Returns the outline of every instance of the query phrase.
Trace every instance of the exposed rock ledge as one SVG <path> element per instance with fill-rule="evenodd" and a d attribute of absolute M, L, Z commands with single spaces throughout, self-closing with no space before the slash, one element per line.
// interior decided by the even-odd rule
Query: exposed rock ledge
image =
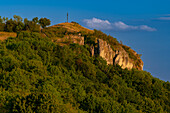
<path fill-rule="evenodd" d="M 117 64 L 120 65 L 124 70 L 125 68 L 130 69 L 135 68 L 139 70 L 143 70 L 143 63 L 141 59 L 140 58 L 138 64 L 136 64 L 136 63 L 133 59 L 129 58 L 129 56 L 127 52 L 122 48 L 118 50 L 113 51 L 113 50 L 109 44 L 105 41 L 104 41 L 101 39 L 97 39 L 97 43 L 98 47 L 96 48 L 92 47 L 94 48 L 91 48 L 91 53 L 94 53 L 92 54 L 93 56 L 95 52 L 92 51 L 99 51 L 96 53 L 107 61 L 107 64 L 110 64 L 115 65 Z M 98 50 L 95 50 L 96 49 Z"/>
<path fill-rule="evenodd" d="M 122 47 L 117 50 L 113 50 L 109 44 L 105 41 L 104 41 L 101 39 L 97 39 L 97 47 L 91 46 L 91 52 L 92 56 L 97 55 L 101 56 L 103 58 L 107 61 L 107 64 L 116 65 L 116 64 L 120 65 L 124 70 L 125 68 L 130 69 L 135 68 L 139 70 L 143 70 L 143 63 L 141 59 L 138 59 L 138 62 L 137 62 L 130 58 L 128 54 Z M 59 39 L 58 38 L 57 42 L 60 43 L 68 41 L 72 43 L 77 43 L 81 45 L 84 45 L 84 37 L 81 36 L 81 34 L 77 35 L 70 35 L 63 37 L 65 38 Z M 134 50 L 134 54 L 138 54 L 135 52 Z"/>

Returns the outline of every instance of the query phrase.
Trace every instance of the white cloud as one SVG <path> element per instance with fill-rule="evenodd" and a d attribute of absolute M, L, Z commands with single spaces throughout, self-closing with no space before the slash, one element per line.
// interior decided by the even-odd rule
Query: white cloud
<path fill-rule="evenodd" d="M 95 18 L 91 18 L 93 19 L 84 19 L 83 21 L 88 27 L 92 28 L 96 29 L 94 28 L 101 29 L 111 29 L 111 23 L 107 20 L 103 20 Z"/>
<path fill-rule="evenodd" d="M 136 30 L 151 31 L 156 31 L 156 29 L 148 26 L 146 25 L 142 25 L 138 26 L 128 25 L 121 21 L 116 22 L 112 23 L 111 23 L 107 20 L 103 20 L 95 18 L 91 18 L 93 19 L 84 19 L 83 22 L 89 27 L 94 29 L 107 30 L 118 30 L 122 31 L 129 30 Z"/>

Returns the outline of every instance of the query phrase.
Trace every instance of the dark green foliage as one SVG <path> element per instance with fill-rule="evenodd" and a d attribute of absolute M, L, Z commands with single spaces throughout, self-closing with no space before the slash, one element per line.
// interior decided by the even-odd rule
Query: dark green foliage
<path fill-rule="evenodd" d="M 9 32 L 13 32 L 15 29 L 15 22 L 11 19 L 6 22 L 5 31 Z"/>
<path fill-rule="evenodd" d="M 41 18 L 39 22 L 38 17 L 33 18 L 32 21 L 29 21 L 26 17 L 23 22 L 23 19 L 20 16 L 14 15 L 12 20 L 12 17 L 9 21 L 8 18 L 3 17 L 2 19 L 0 15 L 0 31 L 13 32 L 29 31 L 34 32 L 39 32 L 41 31 L 40 26 L 40 24 L 43 28 L 49 25 L 51 24 L 49 23 L 51 23 L 49 19 L 45 18 Z"/>
<path fill-rule="evenodd" d="M 14 16 L 14 20 L 11 19 L 6 21 L 5 27 L 4 31 L 11 32 L 18 32 L 23 30 L 24 28 L 24 23 L 22 22 L 22 18 L 19 16 L 14 15 L 13 18 Z"/>
<path fill-rule="evenodd" d="M 4 31 L 5 29 L 5 23 L 0 23 L 0 31 Z"/>
<path fill-rule="evenodd" d="M 0 15 L 0 23 L 3 23 L 3 20 Z"/>
<path fill-rule="evenodd" d="M 37 24 L 39 22 L 38 17 L 36 17 L 31 20 Z"/>
<path fill-rule="evenodd" d="M 147 72 L 134 70 L 129 71 L 125 69 L 124 71 L 118 66 L 107 65 L 106 61 L 99 57 L 90 57 L 89 46 L 81 46 L 76 44 L 72 44 L 68 46 L 61 47 L 53 43 L 47 38 L 41 38 L 39 33 L 22 32 L 18 34 L 17 39 L 11 38 L 0 44 L 0 112 L 70 112 L 101 112 L 105 113 L 114 112 L 131 113 L 140 112 L 167 112 L 170 110 L 169 105 L 169 90 L 170 83 L 154 78 Z M 32 22 L 25 19 L 23 24 L 20 17 L 14 15 L 14 20 L 10 20 L 6 22 L 6 31 L 13 31 L 17 32 L 24 29 L 33 32 L 40 32 L 40 27 L 37 23 L 39 18 L 34 18 Z M 85 38 L 85 43 L 91 45 L 95 45 L 95 38 L 100 38 L 108 42 L 112 47 L 119 46 L 117 40 L 110 36 L 108 36 L 100 31 L 94 30 L 94 34 L 82 34 Z M 69 34 L 65 28 L 56 28 L 54 29 L 43 29 L 42 31 L 49 37 L 62 37 L 66 34 Z M 137 58 L 130 54 L 129 48 L 124 48 L 132 59 Z M 2 26 L 2 32 L 3 30 L 3 24 L 0 19 Z"/>
<path fill-rule="evenodd" d="M 40 25 L 36 24 L 36 22 L 32 21 L 25 20 L 25 30 L 27 31 L 36 32 L 40 32 Z"/>
<path fill-rule="evenodd" d="M 96 113 L 138 113 L 143 112 L 152 113 L 154 112 L 161 113 L 170 111 L 170 103 L 169 96 L 170 92 L 170 82 L 165 82 L 151 76 L 150 73 L 144 71 L 121 69 L 120 66 L 107 65 L 106 61 L 99 57 L 91 57 L 88 45 L 81 46 L 77 44 L 72 44 L 65 46 L 60 46 L 54 43 L 48 38 L 42 38 L 39 33 L 25 31 L 18 33 L 17 38 L 9 38 L 5 41 L 0 43 L 0 112 L 4 113 L 7 112 L 34 112 L 38 113 L 44 112 L 81 113 L 85 112 Z M 92 42 L 94 45 L 94 40 L 89 39 L 88 42 Z M 116 45 L 117 41 L 112 40 Z"/>
<path fill-rule="evenodd" d="M 50 25 L 51 23 L 52 22 L 48 19 L 46 18 L 42 18 L 39 20 L 39 24 L 40 24 L 42 28 L 46 28 L 45 27 Z"/>
<path fill-rule="evenodd" d="M 18 22 L 16 22 L 14 30 L 14 32 L 19 32 L 23 30 L 24 28 L 24 24 L 20 21 Z"/>

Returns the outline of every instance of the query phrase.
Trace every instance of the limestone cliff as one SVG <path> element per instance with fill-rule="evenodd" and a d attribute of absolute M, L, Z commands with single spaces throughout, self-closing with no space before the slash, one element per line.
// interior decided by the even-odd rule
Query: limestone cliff
<path fill-rule="evenodd" d="M 117 64 L 121 66 L 124 70 L 125 68 L 130 69 L 135 68 L 139 70 L 143 70 L 143 63 L 141 59 L 140 60 L 140 55 L 139 55 L 133 50 L 129 47 L 119 43 L 116 39 L 103 33 L 103 32 L 95 30 L 90 30 L 79 25 L 80 24 L 74 23 L 60 23 L 62 24 L 55 25 L 45 29 L 43 29 L 43 33 L 47 36 L 51 38 L 53 42 L 55 42 L 61 45 L 62 46 L 67 45 L 73 43 L 77 43 L 80 45 L 84 45 L 85 43 L 90 45 L 90 51 L 92 56 L 98 55 L 100 56 L 107 61 L 107 64 L 115 65 Z"/>
<path fill-rule="evenodd" d="M 114 50 L 112 49 L 111 45 L 110 45 L 105 41 L 101 39 L 97 39 L 97 42 L 96 40 L 97 47 L 91 46 L 91 55 L 93 56 L 98 55 L 105 59 L 107 62 L 107 64 L 116 65 L 116 64 L 120 65 L 124 70 L 125 68 L 130 69 L 135 68 L 139 70 L 143 70 L 143 63 L 141 59 L 139 58 L 136 60 L 135 60 L 131 58 L 130 58 L 128 53 L 124 48 L 120 46 L 120 47 Z M 80 35 L 82 34 L 75 35 L 69 34 L 71 35 L 66 35 L 62 38 L 57 39 L 56 42 L 59 43 L 61 44 L 59 45 L 64 45 L 70 43 L 68 44 L 73 43 L 78 43 L 80 45 L 84 45 L 84 37 Z M 137 54 L 134 50 L 133 53 L 134 55 L 138 55 Z"/>
<path fill-rule="evenodd" d="M 139 70 L 143 70 L 143 63 L 141 59 L 139 57 L 136 61 L 130 58 L 128 53 L 121 47 L 118 49 L 113 51 L 113 50 L 109 44 L 105 41 L 104 41 L 101 39 L 97 39 L 97 43 L 98 47 L 97 46 L 98 51 L 97 49 L 99 56 L 100 56 L 106 60 L 107 62 L 107 64 L 110 64 L 115 65 L 117 64 L 120 65 L 124 70 L 125 68 L 130 69 L 135 68 Z M 91 50 L 94 51 L 95 51 L 95 49 Z"/>

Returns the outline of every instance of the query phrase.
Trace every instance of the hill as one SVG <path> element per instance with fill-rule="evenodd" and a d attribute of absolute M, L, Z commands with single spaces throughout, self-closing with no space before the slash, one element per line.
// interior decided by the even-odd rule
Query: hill
<path fill-rule="evenodd" d="M 139 70 L 143 70 L 143 62 L 141 59 L 139 54 L 138 54 L 133 50 L 129 47 L 119 43 L 116 38 L 111 37 L 113 36 L 108 36 L 102 32 L 97 30 L 90 30 L 79 25 L 78 23 L 73 22 L 71 23 L 63 23 L 46 28 L 41 31 L 54 42 L 59 44 L 63 46 L 63 45 L 67 45 L 73 43 L 77 43 L 81 45 L 89 45 L 90 47 L 90 51 L 92 56 L 94 56 L 98 55 L 105 59 L 107 62 L 107 64 L 117 64 L 121 66 L 122 66 L 123 69 L 127 68 L 130 69 L 135 68 Z"/>
<path fill-rule="evenodd" d="M 138 54 L 131 49 L 131 48 L 119 43 L 115 38 L 108 36 L 100 31 L 94 30 L 95 31 L 88 30 L 82 27 L 79 31 L 78 27 L 72 29 L 67 26 L 78 24 L 76 23 L 66 23 L 65 25 L 61 24 L 43 29 L 41 33 L 38 33 L 26 31 L 18 32 L 17 37 L 9 38 L 7 40 L 0 43 L 0 112 L 4 113 L 19 112 L 34 112 L 38 113 L 40 112 L 83 113 L 129 113 L 140 113 L 144 112 L 151 113 L 155 112 L 158 113 L 168 113 L 170 110 L 170 101 L 169 97 L 170 91 L 170 83 L 155 78 L 149 73 L 134 66 L 141 66 L 137 63 L 142 63 Z M 120 65 L 124 58 L 125 59 L 131 60 L 134 64 L 132 69 L 123 68 L 124 65 Z M 109 63 L 110 55 L 116 59 L 122 59 L 122 60 L 112 60 L 118 62 L 113 65 Z M 107 52 L 113 52 L 108 55 Z M 114 51 L 117 57 L 114 56 Z"/>

